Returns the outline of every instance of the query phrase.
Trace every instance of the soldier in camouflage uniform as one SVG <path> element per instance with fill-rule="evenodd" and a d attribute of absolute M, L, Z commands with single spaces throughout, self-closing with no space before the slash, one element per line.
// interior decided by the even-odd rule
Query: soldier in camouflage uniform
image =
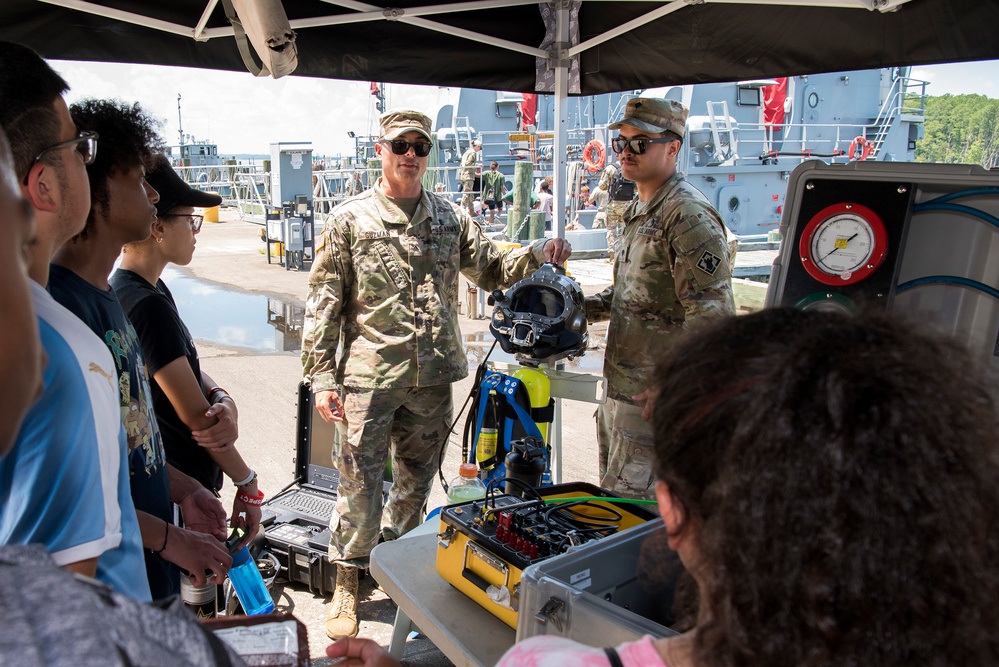
<path fill-rule="evenodd" d="M 612 193 L 612 186 L 620 168 L 615 164 L 608 164 L 601 176 L 597 190 L 608 193 L 603 218 L 607 233 L 608 261 L 613 262 L 618 238 L 624 224 L 623 217 L 634 196 L 633 188 L 619 189 Z M 597 219 L 601 218 L 601 213 L 598 211 Z M 598 227 L 595 222 L 594 227 Z"/>
<path fill-rule="evenodd" d="M 654 498 L 651 426 L 643 416 L 652 369 L 666 348 L 699 319 L 734 315 L 734 303 L 725 228 L 720 217 L 703 196 L 676 171 L 676 160 L 684 133 L 687 109 L 676 101 L 637 98 L 629 101 L 622 120 L 609 126 L 620 133 L 612 142 L 624 176 L 637 185 L 638 198 L 627 210 L 614 268 L 614 284 L 599 294 L 586 298 L 586 312 L 589 322 L 610 319 L 603 371 L 608 383 L 608 399 L 597 411 L 600 485 L 625 497 Z"/>
<path fill-rule="evenodd" d="M 347 181 L 344 193 L 346 197 L 351 197 L 357 195 L 365 189 L 361 177 L 361 173 L 358 169 L 351 173 L 351 177 Z"/>
<path fill-rule="evenodd" d="M 337 585 L 326 625 L 330 638 L 356 635 L 357 575 L 380 537 L 391 540 L 418 526 L 452 417 L 451 383 L 467 376 L 468 366 L 458 325 L 459 272 L 486 291 L 506 287 L 534 271 L 545 261 L 564 262 L 571 249 L 564 239 L 543 239 L 526 248 L 501 250 L 485 237 L 463 208 L 421 187 L 430 148 L 431 119 L 418 111 L 396 110 L 381 116 L 381 137 L 374 150 L 383 163 L 383 174 L 374 186 L 332 210 L 317 245 L 310 278 L 303 338 L 303 366 L 321 416 L 338 426 L 333 458 L 340 475 L 336 510 L 331 518 L 330 560 L 337 564 Z M 382 483 L 386 460 L 391 454 L 394 478 L 386 506 L 382 508 Z"/>
<path fill-rule="evenodd" d="M 475 217 L 476 213 L 474 207 L 474 181 L 476 176 L 478 160 L 478 152 L 481 151 L 481 140 L 475 139 L 463 155 L 461 159 L 459 174 L 459 178 L 461 182 L 463 194 L 461 202 L 461 206 L 468 211 L 471 216 Z"/>
<path fill-rule="evenodd" d="M 586 206 L 595 205 L 598 209 L 592 225 L 593 229 L 607 228 L 607 206 L 609 202 L 609 194 L 604 190 L 597 186 L 585 202 Z"/>

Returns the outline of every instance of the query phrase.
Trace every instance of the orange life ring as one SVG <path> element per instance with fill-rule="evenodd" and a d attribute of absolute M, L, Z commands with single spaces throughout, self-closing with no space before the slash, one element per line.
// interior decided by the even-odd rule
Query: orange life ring
<path fill-rule="evenodd" d="M 583 163 L 586 170 L 591 173 L 595 173 L 604 168 L 606 157 L 606 150 L 603 142 L 598 139 L 593 139 L 587 143 L 583 150 Z"/>
<path fill-rule="evenodd" d="M 871 152 L 871 147 L 867 140 L 862 136 L 858 136 L 851 142 L 846 156 L 851 160 L 867 160 Z M 860 158 L 856 157 L 856 150 L 858 146 L 861 148 Z"/>

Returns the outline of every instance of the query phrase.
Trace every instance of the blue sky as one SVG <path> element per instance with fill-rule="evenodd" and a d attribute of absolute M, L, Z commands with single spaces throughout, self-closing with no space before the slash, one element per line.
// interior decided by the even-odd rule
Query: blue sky
<path fill-rule="evenodd" d="M 999 61 L 983 61 L 976 62 L 914 67 L 911 76 L 915 78 L 929 81 L 928 93 L 932 95 L 955 94 L 982 94 L 992 98 L 999 98 Z"/>
<path fill-rule="evenodd" d="M 346 132 L 367 133 L 374 129 L 377 116 L 367 82 L 353 82 L 295 77 L 257 79 L 246 73 L 105 63 L 53 61 L 53 66 L 71 83 L 70 102 L 84 97 L 117 97 L 129 101 L 137 100 L 164 122 L 162 134 L 169 144 L 178 144 L 177 95 L 182 95 L 183 131 L 201 140 L 216 141 L 221 153 L 267 153 L 273 141 L 312 141 L 316 154 L 332 155 L 353 152 L 353 144 Z M 999 99 L 999 61 L 915 67 L 911 76 L 930 82 L 929 95 L 978 93 Z M 430 86 L 392 85 L 387 86 L 389 107 L 405 105 L 425 110 L 432 116 L 453 91 Z"/>

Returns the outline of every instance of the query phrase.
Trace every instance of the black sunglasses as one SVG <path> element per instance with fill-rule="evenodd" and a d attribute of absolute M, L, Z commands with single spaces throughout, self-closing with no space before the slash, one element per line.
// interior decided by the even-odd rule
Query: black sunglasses
<path fill-rule="evenodd" d="M 23 184 L 27 186 L 28 176 L 32 168 L 48 153 L 66 147 L 74 147 L 76 151 L 80 153 L 85 165 L 92 164 L 96 156 L 98 133 L 90 131 L 80 131 L 76 138 L 55 144 L 46 148 L 39 152 L 37 156 L 31 162 L 23 180 Z"/>
<path fill-rule="evenodd" d="M 192 231 L 196 233 L 200 231 L 203 223 L 204 217 L 203 215 L 189 214 L 164 214 L 157 216 L 161 218 L 183 218 L 188 220 L 191 227 Z"/>
<path fill-rule="evenodd" d="M 408 142 L 399 138 L 394 140 L 382 140 L 380 143 L 389 144 L 393 153 L 397 155 L 406 155 L 411 147 L 417 157 L 424 157 L 428 156 L 432 148 L 433 144 L 427 141 Z"/>
<path fill-rule="evenodd" d="M 677 140 L 669 137 L 655 138 L 644 138 L 626 139 L 620 136 L 612 139 L 611 142 L 612 149 L 618 154 L 622 153 L 626 147 L 634 154 L 641 155 L 646 152 L 650 144 L 659 143 L 668 143 Z"/>

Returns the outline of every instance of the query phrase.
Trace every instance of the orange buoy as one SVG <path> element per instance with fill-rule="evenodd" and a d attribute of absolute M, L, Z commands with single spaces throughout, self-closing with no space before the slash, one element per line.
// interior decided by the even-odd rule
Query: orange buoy
<path fill-rule="evenodd" d="M 851 142 L 846 156 L 851 160 L 866 160 L 870 156 L 871 150 L 869 142 L 862 136 L 858 136 Z M 857 156 L 857 148 L 860 147 L 860 157 Z"/>
<path fill-rule="evenodd" d="M 593 139 L 587 143 L 583 150 L 583 163 L 586 170 L 591 173 L 595 173 L 604 168 L 606 157 L 606 150 L 603 142 L 598 139 Z"/>

